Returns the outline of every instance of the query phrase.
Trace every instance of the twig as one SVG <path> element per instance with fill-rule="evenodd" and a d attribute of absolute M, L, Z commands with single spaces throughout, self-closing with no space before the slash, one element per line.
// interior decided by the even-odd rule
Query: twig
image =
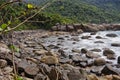
<path fill-rule="evenodd" d="M 5 30 L 5 32 L 7 32 L 13 30 L 17 28 L 28 21 L 30 19 L 37 15 L 39 13 L 49 5 L 50 5 L 50 2 L 48 2 L 48 3 L 43 6 L 43 7 L 39 9 L 39 11 L 34 14 L 26 19 L 22 22 L 16 26 L 12 28 L 9 30 Z"/>
<path fill-rule="evenodd" d="M 11 4 L 18 2 L 21 2 L 18 0 L 14 0 L 16 1 L 8 2 L 7 2 L 0 6 L 0 10 L 1 10 L 8 5 Z"/>

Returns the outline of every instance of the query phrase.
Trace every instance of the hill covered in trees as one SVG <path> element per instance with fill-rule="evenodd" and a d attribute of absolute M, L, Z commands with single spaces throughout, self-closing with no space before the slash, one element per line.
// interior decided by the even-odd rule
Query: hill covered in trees
<path fill-rule="evenodd" d="M 75 22 L 91 23 L 113 23 L 120 22 L 120 1 L 118 0 L 58 0 L 54 2 L 51 6 L 47 8 L 45 12 L 53 14 L 57 14 L 62 16 L 65 17 L 66 17 L 74 21 Z M 38 4 L 43 3 L 47 1 L 48 0 L 27 0 L 28 3 L 29 1 L 35 4 L 40 5 Z"/>

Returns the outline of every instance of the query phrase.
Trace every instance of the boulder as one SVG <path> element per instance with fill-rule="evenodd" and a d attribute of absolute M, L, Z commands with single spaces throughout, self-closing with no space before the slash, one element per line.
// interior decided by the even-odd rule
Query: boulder
<path fill-rule="evenodd" d="M 117 63 L 120 64 L 120 56 L 118 56 Z"/>
<path fill-rule="evenodd" d="M 54 31 L 57 31 L 58 29 L 58 27 L 57 26 L 53 26 L 51 29 Z"/>
<path fill-rule="evenodd" d="M 119 35 L 112 33 L 110 33 L 105 35 L 108 37 L 117 37 Z"/>
<path fill-rule="evenodd" d="M 96 35 L 96 32 L 91 32 L 90 35 Z"/>
<path fill-rule="evenodd" d="M 1 42 L 0 43 L 0 54 L 3 53 L 9 53 L 10 51 L 7 45 Z"/>
<path fill-rule="evenodd" d="M 96 49 L 92 49 L 89 51 L 100 52 L 101 52 L 101 49 L 94 48 Z"/>
<path fill-rule="evenodd" d="M 103 66 L 92 66 L 92 67 L 90 71 L 92 73 L 96 74 L 97 75 L 101 75 L 101 71 L 103 68 Z"/>
<path fill-rule="evenodd" d="M 96 39 L 102 39 L 102 37 L 100 36 L 96 36 Z"/>
<path fill-rule="evenodd" d="M 104 58 L 97 58 L 94 60 L 94 64 L 98 66 L 101 66 L 106 64 L 106 62 Z"/>
<path fill-rule="evenodd" d="M 98 27 L 94 26 L 90 24 L 83 24 L 82 30 L 85 32 L 95 32 L 99 31 Z"/>
<path fill-rule="evenodd" d="M 52 64 L 58 64 L 59 62 L 58 58 L 54 56 L 46 56 L 42 57 L 40 61 L 47 64 L 51 65 Z"/>
<path fill-rule="evenodd" d="M 59 79 L 59 73 L 57 69 L 53 67 L 48 75 L 48 76 L 50 79 L 51 80 L 55 80 Z"/>
<path fill-rule="evenodd" d="M 120 76 L 116 75 L 111 76 L 113 77 L 113 80 L 120 80 Z"/>
<path fill-rule="evenodd" d="M 0 59 L 0 68 L 3 68 L 7 65 L 7 61 L 3 59 Z"/>
<path fill-rule="evenodd" d="M 68 76 L 69 80 L 86 80 L 86 76 L 87 76 L 85 71 L 81 69 L 80 70 L 74 69 L 72 70 L 69 72 L 68 71 Z"/>
<path fill-rule="evenodd" d="M 38 73 L 39 72 L 39 68 L 36 66 L 28 66 L 24 69 L 25 71 L 26 76 L 30 78 L 35 77 Z"/>
<path fill-rule="evenodd" d="M 81 24 L 73 24 L 73 26 L 75 30 L 76 31 L 82 28 L 84 26 Z"/>
<path fill-rule="evenodd" d="M 87 53 L 89 51 L 87 49 L 83 48 L 81 49 L 81 53 Z"/>
<path fill-rule="evenodd" d="M 51 67 L 50 67 L 46 64 L 43 63 L 39 64 L 40 73 L 41 72 L 43 72 L 44 70 L 45 74 L 46 74 L 50 73 L 51 69 Z"/>
<path fill-rule="evenodd" d="M 120 43 L 111 43 L 111 46 L 116 47 L 120 47 Z"/>
<path fill-rule="evenodd" d="M 63 49 L 59 49 L 58 51 L 60 54 L 60 56 L 65 57 L 65 58 L 69 56 L 68 55 Z"/>
<path fill-rule="evenodd" d="M 109 49 L 105 49 L 103 52 L 103 54 L 105 57 L 106 55 L 108 59 L 115 59 L 115 52 Z"/>
<path fill-rule="evenodd" d="M 91 38 L 91 36 L 82 36 L 81 39 L 87 39 Z"/>
<path fill-rule="evenodd" d="M 83 33 L 83 30 L 82 29 L 78 29 L 77 32 L 79 34 Z"/>
<path fill-rule="evenodd" d="M 101 57 L 98 53 L 94 53 L 90 51 L 89 50 L 86 54 L 86 57 L 91 58 L 96 58 Z"/>
<path fill-rule="evenodd" d="M 106 75 L 112 75 L 110 74 L 116 75 L 120 75 L 119 69 L 117 69 L 110 65 L 106 65 L 102 70 L 101 72 Z"/>
<path fill-rule="evenodd" d="M 93 43 L 105 43 L 102 41 L 96 41 Z"/>
<path fill-rule="evenodd" d="M 74 31 L 74 27 L 71 25 L 66 25 L 66 31 L 67 31 L 69 32 Z"/>
<path fill-rule="evenodd" d="M 12 68 L 8 66 L 3 69 L 3 74 L 9 74 L 13 72 L 13 68 Z"/>

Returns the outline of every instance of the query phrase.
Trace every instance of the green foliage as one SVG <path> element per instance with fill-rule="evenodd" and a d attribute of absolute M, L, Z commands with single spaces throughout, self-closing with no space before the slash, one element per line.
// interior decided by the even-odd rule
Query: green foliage
<path fill-rule="evenodd" d="M 24 80 L 22 77 L 18 76 L 17 79 L 18 80 Z"/>
<path fill-rule="evenodd" d="M 118 0 L 60 0 L 55 2 L 50 6 L 50 7 L 46 9 L 46 13 L 47 12 L 55 14 L 59 14 L 59 15 L 67 17 L 71 19 L 76 22 L 89 23 L 109 23 L 120 22 L 120 1 Z"/>
<path fill-rule="evenodd" d="M 18 48 L 14 45 L 9 45 L 9 48 L 15 52 L 19 52 L 20 51 L 19 48 Z"/>

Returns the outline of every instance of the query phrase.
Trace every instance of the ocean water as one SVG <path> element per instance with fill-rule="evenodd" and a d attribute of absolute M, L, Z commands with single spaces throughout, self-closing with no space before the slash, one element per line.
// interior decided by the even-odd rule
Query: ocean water
<path fill-rule="evenodd" d="M 70 50 L 74 49 L 78 49 L 85 48 L 89 50 L 94 49 L 99 49 L 102 51 L 100 52 L 96 52 L 101 55 L 101 57 L 105 58 L 106 59 L 106 58 L 107 57 L 103 56 L 103 50 L 106 48 L 108 48 L 112 50 L 116 53 L 116 59 L 114 60 L 109 60 L 107 59 L 109 61 L 111 61 L 116 64 L 117 60 L 116 60 L 119 55 L 120 57 L 120 47 L 115 47 L 111 46 L 111 43 L 116 43 L 120 44 L 120 31 L 100 31 L 98 32 L 94 35 L 90 35 L 90 33 L 84 33 L 80 34 L 77 36 L 68 35 L 52 36 L 48 38 L 45 38 L 44 41 L 45 41 L 44 45 L 48 46 L 49 45 L 56 45 L 63 49 L 64 49 L 64 52 L 65 50 L 67 54 L 72 54 L 74 53 Z M 108 37 L 105 35 L 110 33 L 113 33 L 117 35 L 117 37 Z M 91 36 L 91 38 L 87 39 L 81 39 L 82 36 Z M 76 38 L 80 41 L 75 41 L 71 39 L 74 38 Z M 103 38 L 101 39 L 97 39 L 96 36 L 99 36 Z M 101 41 L 105 43 L 95 43 L 97 41 Z M 57 38 L 60 37 L 64 38 L 64 40 L 61 40 Z M 57 44 L 61 44 L 62 45 L 57 45 Z M 72 43 L 75 42 L 75 44 Z M 53 50 L 55 50 L 54 48 Z M 66 36 L 68 37 L 65 37 Z"/>

